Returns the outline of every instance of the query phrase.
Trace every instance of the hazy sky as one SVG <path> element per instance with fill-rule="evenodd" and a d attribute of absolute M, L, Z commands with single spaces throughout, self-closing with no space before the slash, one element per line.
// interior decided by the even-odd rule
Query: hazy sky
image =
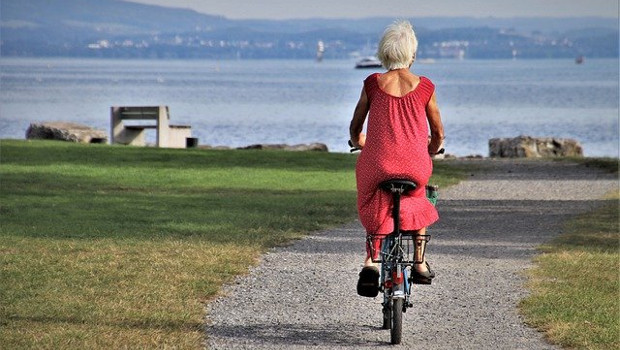
<path fill-rule="evenodd" d="M 379 0 L 127 0 L 142 3 L 173 7 L 190 8 L 202 13 L 220 15 L 233 19 L 283 19 L 321 17 L 326 18 L 355 18 L 375 16 L 402 17 L 447 16 L 500 17 L 533 16 L 570 17 L 579 16 L 591 16 L 618 17 L 619 0 L 457 0 L 393 0 L 389 1 Z"/>

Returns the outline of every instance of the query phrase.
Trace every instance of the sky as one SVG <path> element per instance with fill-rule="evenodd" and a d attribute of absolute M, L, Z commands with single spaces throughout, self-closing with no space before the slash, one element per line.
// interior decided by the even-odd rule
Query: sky
<path fill-rule="evenodd" d="M 566 17 L 589 16 L 618 17 L 619 0 L 456 0 L 283 0 L 125 0 L 140 3 L 181 8 L 189 8 L 205 14 L 219 15 L 232 19 L 286 19 L 309 18 L 358 18 L 378 16 L 397 17 L 464 16 L 471 17 L 539 17 L 543 16 L 556 17 Z"/>

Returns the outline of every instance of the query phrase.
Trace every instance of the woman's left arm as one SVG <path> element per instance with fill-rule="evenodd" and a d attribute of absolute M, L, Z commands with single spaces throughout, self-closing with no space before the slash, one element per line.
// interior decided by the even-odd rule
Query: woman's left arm
<path fill-rule="evenodd" d="M 365 142 L 365 138 L 363 137 L 360 138 L 363 128 L 369 109 L 369 102 L 364 88 L 363 88 L 359 99 L 354 111 L 353 117 L 350 124 L 350 139 L 354 147 L 359 148 L 363 148 Z"/>
<path fill-rule="evenodd" d="M 431 140 L 428 146 L 428 150 L 430 154 L 436 154 L 441 148 L 443 143 L 444 137 L 444 131 L 439 109 L 437 103 L 434 91 L 426 107 L 426 112 L 430 128 L 431 134 Z"/>

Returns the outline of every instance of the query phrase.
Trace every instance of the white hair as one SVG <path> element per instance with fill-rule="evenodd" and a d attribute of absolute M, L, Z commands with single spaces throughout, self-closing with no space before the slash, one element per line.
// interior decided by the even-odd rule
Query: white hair
<path fill-rule="evenodd" d="M 414 31 L 409 21 L 405 20 L 400 20 L 393 23 L 387 27 L 379 44 L 377 56 L 385 68 L 389 70 L 404 68 L 409 68 L 413 62 L 417 50 L 418 42 Z"/>

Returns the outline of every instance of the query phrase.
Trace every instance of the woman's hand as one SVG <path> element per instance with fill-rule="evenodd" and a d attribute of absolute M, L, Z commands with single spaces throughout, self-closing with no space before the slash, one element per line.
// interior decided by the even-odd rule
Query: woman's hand
<path fill-rule="evenodd" d="M 438 147 L 433 147 L 431 146 L 432 140 L 431 136 L 429 136 L 428 146 L 428 150 L 430 155 L 433 156 L 440 154 L 442 154 L 444 151 L 444 142 L 442 139 Z M 437 149 L 436 151 L 432 151 L 432 149 Z"/>
<path fill-rule="evenodd" d="M 365 145 L 366 140 L 366 136 L 364 133 L 360 133 L 358 137 L 358 138 L 357 142 L 353 141 L 354 147 L 362 149 Z"/>

